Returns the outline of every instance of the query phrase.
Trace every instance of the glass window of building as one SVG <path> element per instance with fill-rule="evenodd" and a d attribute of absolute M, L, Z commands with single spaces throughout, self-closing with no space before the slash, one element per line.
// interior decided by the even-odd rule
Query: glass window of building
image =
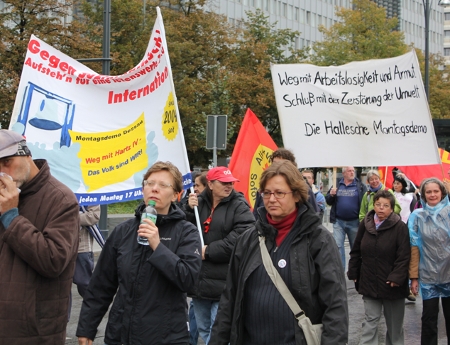
<path fill-rule="evenodd" d="M 305 10 L 303 9 L 301 9 L 300 16 L 300 23 L 305 23 Z"/>
<path fill-rule="evenodd" d="M 450 48 L 444 48 L 444 56 L 450 56 Z"/>
<path fill-rule="evenodd" d="M 286 17 L 287 17 L 287 4 L 285 3 L 282 4 L 283 12 L 283 16 Z"/>
<path fill-rule="evenodd" d="M 311 13 L 310 11 L 306 11 L 306 24 L 310 25 L 311 23 Z"/>
<path fill-rule="evenodd" d="M 444 36 L 446 37 L 450 37 L 450 30 L 444 30 Z"/>
<path fill-rule="evenodd" d="M 298 22 L 299 21 L 300 13 L 299 8 L 297 7 L 295 7 L 295 15 L 294 20 Z"/>
<path fill-rule="evenodd" d="M 450 21 L 450 12 L 448 12 L 444 14 L 445 21 Z"/>

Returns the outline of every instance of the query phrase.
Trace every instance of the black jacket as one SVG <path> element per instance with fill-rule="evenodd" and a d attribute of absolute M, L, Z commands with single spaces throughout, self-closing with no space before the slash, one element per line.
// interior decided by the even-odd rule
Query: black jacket
<path fill-rule="evenodd" d="M 330 223 L 336 223 L 336 203 L 338 202 L 338 198 L 335 194 L 333 197 L 330 193 L 331 187 L 329 191 L 327 193 L 325 197 L 326 203 L 331 206 L 330 215 Z M 362 183 L 359 179 L 355 177 L 356 182 L 359 195 L 359 205 L 361 205 L 362 199 L 367 191 L 367 189 L 366 185 Z M 340 183 L 341 179 L 339 182 L 338 187 L 339 189 Z"/>
<path fill-rule="evenodd" d="M 364 296 L 375 298 L 392 300 L 397 299 L 402 299 L 408 296 L 409 292 L 408 281 L 408 273 L 410 257 L 411 254 L 409 232 L 408 228 L 398 215 L 393 212 L 376 230 L 374 219 L 375 211 L 371 210 L 360 224 L 356 238 L 350 254 L 349 268 L 347 274 L 349 279 L 353 280 L 358 279 L 358 292 Z M 385 281 L 391 281 L 397 283 L 399 287 L 390 287 Z"/>
<path fill-rule="evenodd" d="M 199 280 L 194 290 L 190 291 L 190 296 L 204 299 L 219 300 L 225 285 L 228 266 L 232 251 L 235 245 L 237 237 L 247 229 L 254 225 L 255 221 L 254 217 L 247 202 L 242 194 L 233 190 L 229 196 L 221 200 L 215 209 L 212 216 L 212 220 L 210 224 L 209 231 L 205 234 L 205 220 L 210 216 L 212 207 L 206 190 L 199 195 L 198 202 L 198 211 L 203 235 L 204 243 L 207 247 L 205 253 L 205 260 L 203 260 Z M 192 223 L 196 224 L 195 217 L 192 209 L 188 205 L 185 209 L 187 217 Z"/>
<path fill-rule="evenodd" d="M 125 344 L 131 345 L 152 344 L 187 344 L 189 339 L 186 292 L 192 288 L 197 280 L 201 264 L 201 248 L 198 230 L 190 223 L 186 221 L 184 213 L 177 207 L 172 205 L 167 216 L 158 215 L 156 224 L 158 228 L 161 242 L 154 252 L 149 246 L 144 246 L 137 243 L 137 231 L 140 221 L 140 215 L 145 205 L 141 204 L 137 209 L 135 218 L 124 222 L 117 226 L 108 238 L 100 256 L 84 298 L 81 311 L 76 335 L 95 339 L 97 328 L 113 299 L 114 301 L 110 311 L 104 339 L 108 345 Z"/>
<path fill-rule="evenodd" d="M 348 340 L 348 312 L 346 287 L 343 269 L 338 251 L 334 240 L 329 231 L 320 224 L 320 219 L 311 208 L 310 204 L 300 206 L 292 231 L 298 233 L 292 242 L 290 250 L 290 266 L 292 277 L 292 286 L 288 287 L 304 312 L 310 319 L 313 324 L 323 323 L 322 344 L 346 344 Z M 274 247 L 277 230 L 267 223 L 264 209 L 260 209 L 259 219 L 254 227 L 246 232 L 239 238 L 232 256 L 225 290 L 221 298 L 209 345 L 239 345 L 243 344 L 245 310 L 242 308 L 248 276 L 262 263 L 259 241 L 260 234 L 266 237 L 266 244 L 269 251 Z M 303 333 L 292 315 L 295 332 L 296 344 L 301 345 L 306 344 Z"/>

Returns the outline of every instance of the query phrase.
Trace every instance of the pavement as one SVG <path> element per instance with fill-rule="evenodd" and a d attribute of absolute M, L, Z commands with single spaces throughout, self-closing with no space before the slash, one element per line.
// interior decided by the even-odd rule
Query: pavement
<path fill-rule="evenodd" d="M 364 320 L 364 308 L 362 298 L 355 290 L 353 282 L 347 281 L 347 291 L 349 311 L 349 341 L 348 345 L 358 345 L 361 335 L 361 327 Z M 405 345 L 420 345 L 422 301 L 419 295 L 417 301 L 413 302 L 405 300 L 405 316 L 404 323 Z M 72 288 L 73 303 L 70 320 L 67 326 L 67 338 L 65 344 L 78 344 L 75 334 L 82 301 L 81 297 L 78 293 L 75 284 Z M 447 337 L 445 331 L 445 327 L 444 318 L 441 310 L 439 316 L 438 331 L 439 329 L 439 338 L 438 345 L 447 345 Z M 99 326 L 96 338 L 95 337 L 94 344 L 104 344 L 104 336 L 108 313 L 107 313 Z M 385 336 L 386 330 L 384 318 L 382 317 L 379 324 L 379 345 L 385 344 Z M 117 223 L 122 221 L 132 215 L 115 215 L 111 221 L 108 216 L 108 221 Z M 346 259 L 348 260 L 350 250 L 348 240 L 345 244 L 346 252 Z M 101 250 L 98 246 L 94 248 L 95 252 L 95 257 L 97 258 Z M 328 223 L 323 224 L 332 232 L 332 225 Z M 204 345 L 203 341 L 199 339 L 198 345 Z"/>

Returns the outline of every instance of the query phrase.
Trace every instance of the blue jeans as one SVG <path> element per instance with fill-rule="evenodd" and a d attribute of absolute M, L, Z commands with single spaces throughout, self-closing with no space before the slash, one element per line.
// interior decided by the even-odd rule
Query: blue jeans
<path fill-rule="evenodd" d="M 335 240 L 341 255 L 341 260 L 345 271 L 346 264 L 344 243 L 346 234 L 349 240 L 350 246 L 350 250 L 353 246 L 353 244 L 357 234 L 359 223 L 359 219 L 348 221 L 344 220 L 336 219 L 336 223 L 333 224 L 333 236 Z"/>
<path fill-rule="evenodd" d="M 211 330 L 215 320 L 218 308 L 219 302 L 210 300 L 204 299 L 193 298 L 195 318 L 196 319 L 197 327 L 200 337 L 202 338 L 206 345 L 209 343 Z"/>
<path fill-rule="evenodd" d="M 199 334 L 195 317 L 195 311 L 193 302 L 191 299 L 189 309 L 189 328 L 190 336 L 189 345 L 197 345 L 198 341 Z"/>

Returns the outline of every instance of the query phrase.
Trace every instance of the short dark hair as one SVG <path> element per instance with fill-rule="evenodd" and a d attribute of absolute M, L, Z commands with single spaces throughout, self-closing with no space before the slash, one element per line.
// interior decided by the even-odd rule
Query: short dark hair
<path fill-rule="evenodd" d="M 391 209 L 394 210 L 395 206 L 395 198 L 393 194 L 386 189 L 380 189 L 375 195 L 373 199 L 373 203 L 375 204 L 375 202 L 382 198 L 388 199 L 390 203 Z"/>
<path fill-rule="evenodd" d="M 180 193 L 183 189 L 182 175 L 178 168 L 173 164 L 170 162 L 165 162 L 159 161 L 155 163 L 147 170 L 147 171 L 144 176 L 142 184 L 143 187 L 144 185 L 144 181 L 148 179 L 149 176 L 153 173 L 161 171 L 166 171 L 170 173 L 172 175 L 173 179 L 173 186 L 172 186 L 175 191 L 175 192 Z"/>
<path fill-rule="evenodd" d="M 275 151 L 274 151 L 270 157 L 270 161 L 273 162 L 274 158 L 280 158 L 292 162 L 296 167 L 297 165 L 294 154 L 289 150 L 284 148 L 280 148 Z"/>
<path fill-rule="evenodd" d="M 260 181 L 260 193 L 264 190 L 268 181 L 272 178 L 278 175 L 283 176 L 290 189 L 292 190 L 293 196 L 299 198 L 299 203 L 304 204 L 308 199 L 308 189 L 309 187 L 303 178 L 296 166 L 292 162 L 288 161 L 283 161 L 274 163 L 270 166 L 262 173 Z"/>

